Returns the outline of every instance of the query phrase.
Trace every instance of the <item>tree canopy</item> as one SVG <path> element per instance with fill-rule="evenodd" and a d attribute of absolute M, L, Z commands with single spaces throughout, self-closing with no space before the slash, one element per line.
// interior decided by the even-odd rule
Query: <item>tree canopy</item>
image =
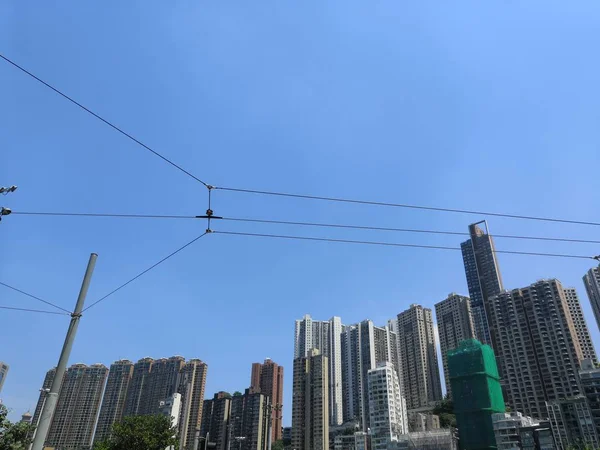
<path fill-rule="evenodd" d="M 171 445 L 178 449 L 177 429 L 172 427 L 170 418 L 163 415 L 149 415 L 147 416 L 137 416 L 127 417 L 113 426 L 111 436 L 107 441 L 99 442 L 94 446 L 94 450 L 164 450 Z"/>
<path fill-rule="evenodd" d="M 4 405 L 0 404 L 0 450 L 27 450 L 31 441 L 30 437 L 33 435 L 33 426 L 28 423 L 11 423 L 8 419 L 8 410 Z"/>

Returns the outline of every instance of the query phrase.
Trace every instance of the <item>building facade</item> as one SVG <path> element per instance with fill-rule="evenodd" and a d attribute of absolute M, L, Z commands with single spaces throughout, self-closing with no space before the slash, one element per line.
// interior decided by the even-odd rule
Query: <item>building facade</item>
<path fill-rule="evenodd" d="M 94 442 L 99 442 L 109 438 L 111 432 L 112 426 L 123 418 L 123 414 L 128 388 L 133 372 L 133 363 L 128 360 L 120 360 L 113 363 L 110 367 L 108 377 L 94 437 Z"/>
<path fill-rule="evenodd" d="M 443 366 L 447 394 L 451 396 L 451 389 L 447 365 L 447 352 L 457 348 L 462 341 L 475 338 L 475 332 L 470 300 L 468 297 L 463 296 L 452 293 L 444 300 L 436 304 L 435 307 Z"/>
<path fill-rule="evenodd" d="M 600 436 L 600 368 L 596 367 L 591 360 L 583 360 L 579 374 L 583 393 L 586 397 L 595 425 L 597 434 Z"/>
<path fill-rule="evenodd" d="M 284 368 L 268 358 L 262 363 L 253 363 L 251 377 L 251 389 L 255 392 L 260 392 L 269 398 L 272 411 L 272 423 L 271 425 L 273 442 L 282 439 L 283 398 L 283 384 Z"/>
<path fill-rule="evenodd" d="M 496 256 L 493 238 L 490 236 L 486 220 L 469 226 L 470 239 L 461 244 L 461 248 L 470 298 L 476 338 L 482 343 L 491 345 L 488 321 L 485 308 L 486 300 L 491 297 L 498 294 L 504 290 L 503 284 L 498 263 Z M 483 223 L 485 230 L 480 227 Z"/>
<path fill-rule="evenodd" d="M 271 406 L 269 397 L 259 392 L 255 392 L 253 388 L 245 389 L 245 394 L 235 393 L 231 399 L 231 404 L 229 428 L 229 438 L 230 442 L 227 446 L 232 450 L 268 450 L 270 420 L 269 413 Z"/>
<path fill-rule="evenodd" d="M 442 394 L 437 355 L 433 321 L 431 309 L 424 308 L 420 305 L 414 304 L 410 308 L 397 316 L 397 329 L 398 353 L 400 358 L 399 365 L 402 371 L 403 393 L 406 399 L 408 410 L 413 409 L 432 406 L 442 399 Z"/>
<path fill-rule="evenodd" d="M 360 424 L 361 431 L 367 431 L 370 422 L 368 388 L 368 371 L 377 367 L 379 363 L 390 362 L 396 369 L 399 365 L 398 358 L 397 337 L 389 325 L 382 327 L 375 326 L 371 320 L 365 320 L 363 322 L 345 327 L 341 337 L 342 349 L 342 372 L 343 414 L 344 422 L 356 422 Z"/>
<path fill-rule="evenodd" d="M 595 365 L 598 362 L 595 350 L 583 312 L 576 289 L 572 288 L 565 288 L 564 292 L 572 322 L 574 326 L 575 332 L 578 342 L 578 346 L 575 347 L 576 352 L 578 352 L 578 358 L 580 363 L 585 359 L 591 359 Z"/>
<path fill-rule="evenodd" d="M 492 417 L 494 413 L 505 413 L 505 408 L 497 366 L 492 348 L 488 345 L 482 344 L 474 338 L 463 342 L 455 349 L 448 352 L 448 369 L 453 395 L 454 411 L 456 418 L 461 447 L 467 449 L 482 449 L 495 448 L 496 442 Z"/>
<path fill-rule="evenodd" d="M 2 390 L 2 388 L 5 382 L 9 369 L 9 365 L 1 361 L 0 362 L 0 393 Z"/>
<path fill-rule="evenodd" d="M 406 403 L 401 393 L 399 379 L 393 365 L 388 362 L 381 363 L 375 368 L 368 371 L 368 385 L 371 439 L 372 450 L 386 450 L 389 442 L 398 441 L 399 435 L 408 433 L 408 425 Z"/>
<path fill-rule="evenodd" d="M 344 326 L 342 325 L 340 317 L 333 316 L 329 321 L 316 321 L 312 319 L 310 315 L 306 315 L 300 320 L 296 320 L 295 327 L 295 347 L 294 358 L 309 355 L 312 349 L 318 349 L 321 354 L 327 357 L 330 365 L 329 370 L 329 379 L 330 385 L 329 389 L 330 421 L 330 425 L 340 425 L 344 422 L 343 413 L 342 360 L 342 348 L 341 339 Z"/>
<path fill-rule="evenodd" d="M 49 391 L 53 382 L 56 372 L 56 368 L 51 368 L 46 374 L 42 386 L 40 390 L 40 394 L 36 406 L 33 417 L 32 422 L 36 427 L 39 422 L 42 409 L 46 400 L 46 395 Z"/>
<path fill-rule="evenodd" d="M 204 446 L 201 448 L 207 449 L 206 442 L 207 441 L 215 445 L 216 450 L 226 450 L 228 441 L 229 423 L 232 397 L 229 393 L 221 391 L 213 395 L 213 399 L 203 401 L 203 412 L 201 421 L 200 434 L 203 439 Z"/>
<path fill-rule="evenodd" d="M 308 356 L 302 356 L 294 360 L 293 375 L 292 420 L 292 448 L 296 450 L 329 450 L 329 382 L 328 378 L 329 368 L 329 362 L 327 356 L 319 354 L 319 350 L 313 349 Z"/>
<path fill-rule="evenodd" d="M 489 299 L 487 307 L 490 317 L 490 328 L 507 404 L 514 410 L 535 418 L 548 417 L 546 402 L 580 395 L 578 370 L 579 362 L 577 350 L 578 341 L 563 288 L 559 280 L 541 280 L 525 288 L 505 292 Z"/>
<path fill-rule="evenodd" d="M 99 412 L 105 383 L 108 373 L 108 368 L 100 363 L 88 366 L 84 364 L 73 364 L 66 372 L 62 385 L 54 414 L 46 440 L 46 446 L 65 450 L 82 450 L 91 448 L 94 429 Z"/>
<path fill-rule="evenodd" d="M 508 413 L 496 413 L 492 415 L 493 426 L 497 448 L 499 450 L 509 450 L 527 448 L 536 449 L 535 444 L 535 433 L 531 433 L 532 435 L 529 443 L 523 441 L 523 429 L 534 431 L 535 430 L 542 427 L 539 420 L 526 416 L 519 412 L 512 412 Z M 548 424 L 542 428 L 550 428 Z M 548 448 L 555 448 L 553 446 Z"/>
<path fill-rule="evenodd" d="M 180 377 L 178 391 L 182 396 L 181 412 L 179 422 L 180 449 L 183 450 L 193 449 L 196 430 L 201 425 L 202 419 L 202 407 L 204 398 L 207 373 L 208 368 L 206 363 L 198 359 L 191 359 L 182 367 Z M 170 396 L 165 398 L 170 398 L 175 392 Z M 169 384 L 171 380 L 167 380 Z"/>
<path fill-rule="evenodd" d="M 579 395 L 574 397 L 548 401 L 546 405 L 555 441 L 558 447 L 566 450 L 572 445 L 588 446 L 594 449 L 600 448 L 600 441 L 589 405 L 585 396 Z"/>
<path fill-rule="evenodd" d="M 598 328 L 600 330 L 600 264 L 598 267 L 590 269 L 587 273 L 583 278 L 584 284 L 585 285 L 589 300 L 592 307 Z"/>
<path fill-rule="evenodd" d="M 149 379 L 154 360 L 148 356 L 137 361 L 134 365 L 132 375 L 127 392 L 123 414 L 124 417 L 143 414 L 143 394 L 149 382 Z"/>

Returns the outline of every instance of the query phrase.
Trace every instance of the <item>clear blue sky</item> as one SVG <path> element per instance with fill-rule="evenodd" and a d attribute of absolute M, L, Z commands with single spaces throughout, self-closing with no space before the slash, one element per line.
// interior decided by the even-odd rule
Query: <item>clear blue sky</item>
<path fill-rule="evenodd" d="M 330 2 L 218 2 L 141 0 L 61 3 L 4 1 L 0 5 L 0 51 L 125 129 L 211 184 L 600 221 L 600 58 L 600 4 L 596 1 Z M 209 364 L 207 392 L 243 390 L 249 383 L 251 363 L 269 357 L 286 366 L 285 423 L 290 423 L 294 320 L 307 313 L 320 320 L 339 314 L 346 324 L 369 318 L 381 325 L 414 302 L 431 307 L 451 292 L 467 293 L 460 252 L 344 245 L 211 235 L 84 315 L 70 361 L 89 363 L 176 355 L 201 358 Z M 5 63 L 0 61 L 0 185 L 19 184 L 19 191 L 0 200 L 14 210 L 133 213 L 200 214 L 206 209 L 206 189 Z M 88 299 L 90 303 L 200 233 L 205 224 L 192 221 L 44 218 L 12 215 L 0 223 L 0 280 L 72 309 L 90 251 L 100 255 Z M 469 223 L 485 217 L 321 203 L 216 192 L 213 205 L 215 213 L 227 216 L 336 222 L 463 231 Z M 0 359 L 12 366 L 1 397 L 18 414 L 34 407 L 45 371 L 55 365 L 68 322 L 63 317 L 0 311 Z M 581 280 L 592 261 L 500 255 L 500 264 L 507 288 L 521 287 L 544 277 L 555 277 L 578 289 L 597 348 L 599 335 Z M 220 223 L 213 228 L 458 246 L 461 237 L 335 231 Z M 491 232 L 600 239 L 600 228 L 490 218 Z M 497 240 L 498 249 L 599 254 L 599 246 Z M 36 308 L 45 306 L 2 287 L 1 305 Z"/>

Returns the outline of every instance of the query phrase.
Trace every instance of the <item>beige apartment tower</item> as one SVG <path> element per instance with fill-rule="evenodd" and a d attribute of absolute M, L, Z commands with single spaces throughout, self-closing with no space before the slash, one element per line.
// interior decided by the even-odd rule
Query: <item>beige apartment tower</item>
<path fill-rule="evenodd" d="M 444 300 L 435 305 L 436 314 L 442 359 L 446 388 L 446 392 L 451 396 L 451 389 L 447 364 L 447 357 L 448 351 L 456 349 L 462 341 L 469 339 L 475 338 L 475 328 L 471 309 L 470 298 L 452 293 Z"/>
<path fill-rule="evenodd" d="M 329 387 L 328 372 L 329 362 L 326 356 L 319 354 L 318 350 L 314 349 L 306 356 L 302 356 L 294 360 L 293 375 L 292 422 L 292 448 L 296 450 L 329 450 Z"/>
<path fill-rule="evenodd" d="M 594 364 L 597 363 L 597 358 L 596 353 L 583 312 L 576 289 L 572 288 L 565 288 L 564 292 L 568 307 L 575 330 L 576 336 L 579 342 L 579 351 L 578 355 L 579 363 L 586 359 L 592 360 Z"/>
<path fill-rule="evenodd" d="M 181 371 L 179 391 L 182 395 L 183 404 L 179 422 L 180 449 L 183 450 L 193 449 L 196 430 L 201 425 L 202 419 L 202 409 L 205 391 L 207 371 L 207 364 L 198 359 L 192 359 L 185 364 Z"/>
<path fill-rule="evenodd" d="M 100 442 L 110 437 L 112 426 L 123 418 L 123 414 L 127 392 L 133 371 L 133 363 L 128 360 L 120 360 L 115 362 L 111 365 L 104 394 L 94 438 L 94 442 Z"/>
<path fill-rule="evenodd" d="M 539 281 L 527 287 L 508 291 L 488 299 L 486 309 L 489 313 L 491 335 L 507 405 L 514 410 L 535 418 L 548 417 L 547 402 L 578 396 L 580 392 L 578 372 L 580 351 L 578 338 L 564 289 L 557 279 Z"/>
<path fill-rule="evenodd" d="M 283 382 L 284 368 L 268 358 L 262 363 L 253 363 L 251 375 L 251 390 L 254 392 L 259 392 L 269 397 L 272 408 L 272 421 L 271 425 L 272 435 L 272 442 L 282 439 L 283 396 Z"/>
<path fill-rule="evenodd" d="M 402 371 L 403 391 L 408 410 L 432 406 L 442 399 L 442 394 L 433 324 L 432 310 L 413 303 L 408 310 L 398 314 L 397 319 L 398 352 L 400 356 L 400 361 L 399 365 Z"/>
<path fill-rule="evenodd" d="M 55 412 L 51 423 L 46 442 L 46 446 L 66 450 L 78 450 L 91 448 L 94 429 L 99 412 L 104 387 L 108 373 L 108 368 L 100 363 L 89 366 L 82 364 L 73 364 L 67 371 L 64 378 Z"/>

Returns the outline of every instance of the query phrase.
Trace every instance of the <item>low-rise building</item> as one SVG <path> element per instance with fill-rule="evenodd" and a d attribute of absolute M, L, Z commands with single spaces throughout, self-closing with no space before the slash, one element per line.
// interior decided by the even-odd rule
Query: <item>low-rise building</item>
<path fill-rule="evenodd" d="M 536 431 L 541 427 L 549 431 L 549 424 L 547 423 L 541 425 L 539 420 L 526 416 L 519 412 L 511 412 L 509 413 L 496 413 L 492 415 L 493 426 L 498 450 L 529 449 L 536 449 L 535 443 Z"/>
<path fill-rule="evenodd" d="M 555 441 L 558 447 L 566 448 L 570 445 L 588 445 L 595 449 L 600 447 L 600 443 L 591 411 L 585 396 L 579 395 L 574 397 L 547 402 L 546 404 Z"/>
<path fill-rule="evenodd" d="M 397 442 L 393 442 L 388 445 L 387 450 L 458 450 L 458 440 L 456 436 L 456 430 L 452 429 L 440 429 L 431 431 L 419 432 L 411 432 L 400 436 Z"/>
<path fill-rule="evenodd" d="M 439 416 L 431 413 L 425 413 L 413 411 L 408 411 L 408 417 L 409 429 L 411 432 L 424 431 L 428 431 L 435 430 L 440 428 L 440 423 Z"/>

